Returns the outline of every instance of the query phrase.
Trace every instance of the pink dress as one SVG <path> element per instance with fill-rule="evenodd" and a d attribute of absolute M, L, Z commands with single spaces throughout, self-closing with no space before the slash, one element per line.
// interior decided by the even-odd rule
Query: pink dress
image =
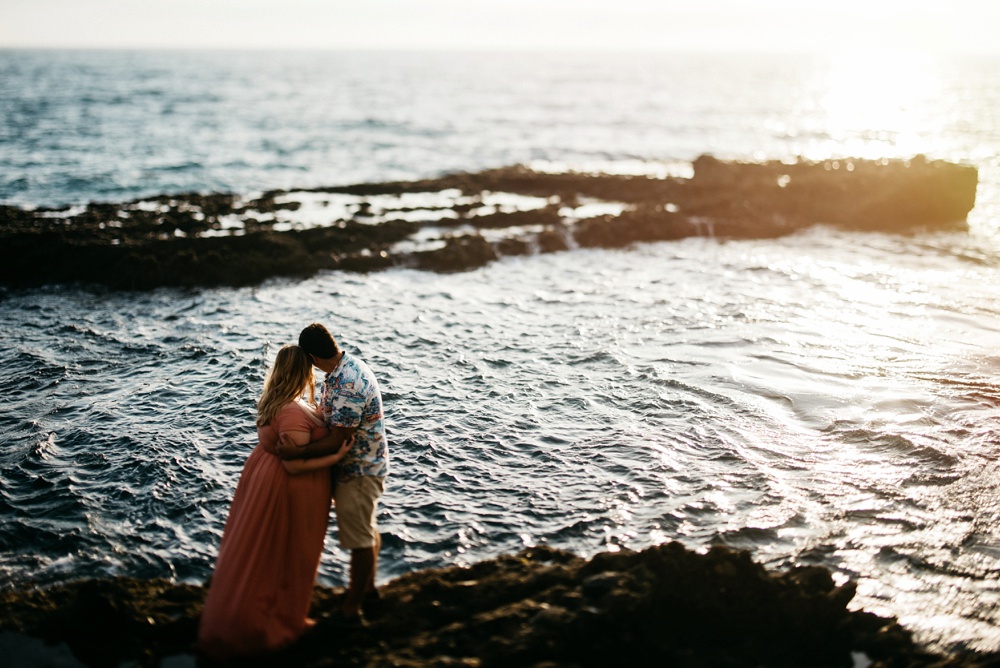
<path fill-rule="evenodd" d="M 290 403 L 284 407 L 270 424 L 258 430 L 258 444 L 247 459 L 234 495 L 200 622 L 198 645 L 201 652 L 217 661 L 256 655 L 284 647 L 295 641 L 311 624 L 307 616 L 326 535 L 331 501 L 330 473 L 328 468 L 298 475 L 287 473 L 276 453 L 278 432 L 297 431 L 311 432 L 311 440 L 325 436 L 328 430 L 299 403 Z"/>

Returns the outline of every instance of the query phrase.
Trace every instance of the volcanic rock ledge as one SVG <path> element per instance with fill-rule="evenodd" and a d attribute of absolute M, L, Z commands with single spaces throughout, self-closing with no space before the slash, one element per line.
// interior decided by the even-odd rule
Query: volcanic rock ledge
<path fill-rule="evenodd" d="M 319 623 L 306 637 L 285 651 L 261 661 L 259 665 L 332 666 L 543 666 L 550 668 L 579 666 L 780 667 L 869 665 L 879 667 L 997 665 L 1000 655 L 941 656 L 922 651 L 895 621 L 845 607 L 855 592 L 852 583 L 837 587 L 826 569 L 814 566 L 798 567 L 781 574 L 769 573 L 745 553 L 718 546 L 701 555 L 672 543 L 636 552 L 601 553 L 588 561 L 561 550 L 537 547 L 465 567 L 435 569 L 408 574 L 382 586 L 382 610 L 370 615 L 367 627 L 350 630 L 336 627 L 329 616 L 338 606 L 342 590 L 316 588 L 312 613 Z M 125 661 L 155 667 L 164 658 L 191 653 L 205 591 L 203 587 L 118 578 L 75 582 L 42 590 L 32 589 L 0 593 L 0 630 L 67 644 L 77 658 L 91 666 L 116 666 Z"/>
<path fill-rule="evenodd" d="M 272 277 L 306 277 L 325 269 L 368 272 L 397 266 L 444 272 L 471 270 L 501 257 L 560 251 L 581 247 L 621 247 L 636 243 L 709 235 L 720 240 L 779 237 L 822 223 L 852 230 L 900 233 L 922 229 L 962 230 L 976 199 L 977 168 L 917 157 L 910 160 L 736 163 L 703 156 L 694 162 L 691 178 L 537 172 L 518 166 L 424 180 L 265 193 L 245 200 L 233 194 L 166 195 L 119 204 L 93 203 L 84 207 L 28 210 L 0 205 L 0 284 L 14 287 L 84 281 L 121 289 L 146 289 L 164 286 L 253 285 Z"/>

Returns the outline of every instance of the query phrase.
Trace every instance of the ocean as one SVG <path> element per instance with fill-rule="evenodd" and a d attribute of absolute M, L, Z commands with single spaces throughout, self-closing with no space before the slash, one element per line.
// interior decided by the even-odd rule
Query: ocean
<path fill-rule="evenodd" d="M 998 61 L 845 53 L 809 57 L 681 54 L 25 51 L 0 51 L 0 204 L 52 207 L 192 192 L 254 192 L 426 177 L 510 165 L 620 173 L 683 174 L 699 154 L 739 160 L 911 157 L 919 154 L 978 166 L 981 182 L 967 232 L 851 233 L 820 227 L 778 240 L 724 241 L 711 238 L 507 258 L 470 272 L 443 275 L 402 269 L 359 275 L 330 271 L 306 280 L 273 280 L 252 288 L 117 292 L 77 284 L 0 291 L 0 587 L 118 574 L 202 583 L 209 575 L 241 464 L 255 444 L 254 405 L 270 360 L 306 323 L 320 321 L 373 368 L 382 383 L 393 467 L 382 508 L 382 582 L 419 568 L 466 564 L 541 543 L 587 555 L 677 540 L 696 550 L 720 543 L 746 550 L 771 568 L 818 563 L 859 585 L 852 607 L 893 615 L 933 648 L 1000 650 L 1000 113 Z M 344 584 L 348 564 L 331 530 L 319 577 L 324 585 Z"/>

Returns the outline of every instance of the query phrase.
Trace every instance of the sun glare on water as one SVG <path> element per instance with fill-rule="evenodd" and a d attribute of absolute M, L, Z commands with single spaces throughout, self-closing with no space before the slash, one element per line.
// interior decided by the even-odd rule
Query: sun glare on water
<path fill-rule="evenodd" d="M 826 133 L 838 153 L 867 158 L 900 157 L 939 153 L 946 148 L 939 145 L 943 119 L 936 115 L 935 99 L 941 94 L 942 86 L 934 58 L 928 54 L 894 51 L 861 51 L 841 54 L 833 58 L 827 71 L 819 116 L 824 119 Z"/>

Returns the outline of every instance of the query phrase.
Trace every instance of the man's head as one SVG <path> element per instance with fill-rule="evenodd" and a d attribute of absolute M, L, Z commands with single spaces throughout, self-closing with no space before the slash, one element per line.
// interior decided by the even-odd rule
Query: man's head
<path fill-rule="evenodd" d="M 334 338 L 322 324 L 314 323 L 301 330 L 297 344 L 307 352 L 313 359 L 314 363 L 318 360 L 329 360 L 335 358 L 339 354 L 340 350 Z"/>

